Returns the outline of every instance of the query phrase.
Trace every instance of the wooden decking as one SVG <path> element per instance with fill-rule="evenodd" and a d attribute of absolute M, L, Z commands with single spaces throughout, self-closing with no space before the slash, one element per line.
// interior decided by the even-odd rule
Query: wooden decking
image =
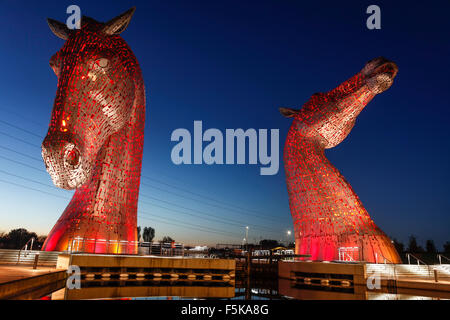
<path fill-rule="evenodd" d="M 24 266 L 0 265 L 0 299 L 37 299 L 58 289 L 62 288 L 65 284 L 66 275 L 67 275 L 65 270 L 57 270 L 56 268 L 46 267 L 39 267 L 35 270 L 28 266 Z"/>
<path fill-rule="evenodd" d="M 31 266 L 13 265 L 0 265 L 0 284 L 12 281 L 31 277 L 57 271 L 56 268 L 48 267 L 38 267 L 37 269 L 33 270 Z"/>

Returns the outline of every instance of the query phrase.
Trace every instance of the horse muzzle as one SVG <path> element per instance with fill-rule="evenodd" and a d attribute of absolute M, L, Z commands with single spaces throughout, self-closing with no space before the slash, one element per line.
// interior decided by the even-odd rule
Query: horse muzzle
<path fill-rule="evenodd" d="M 366 79 L 366 83 L 370 91 L 376 94 L 382 93 L 388 89 L 392 85 L 395 78 L 398 72 L 398 66 L 393 62 L 383 57 L 379 57 L 372 60 L 367 63 L 363 69 L 362 73 Z"/>
<path fill-rule="evenodd" d="M 70 190 L 77 188 L 86 182 L 90 175 L 90 166 L 84 158 L 83 160 L 82 152 L 83 148 L 77 143 L 71 142 L 75 139 L 69 139 L 60 135 L 54 136 L 48 133 L 42 144 L 42 155 L 47 171 L 51 177 L 53 182 L 57 187 Z"/>

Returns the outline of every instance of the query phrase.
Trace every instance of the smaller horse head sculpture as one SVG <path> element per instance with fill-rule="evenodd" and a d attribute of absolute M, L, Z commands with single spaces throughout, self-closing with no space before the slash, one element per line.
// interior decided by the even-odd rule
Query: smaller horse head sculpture
<path fill-rule="evenodd" d="M 82 16 L 80 30 L 69 30 L 65 24 L 48 18 L 48 24 L 55 35 L 66 41 L 63 47 L 50 60 L 50 65 L 59 80 L 48 132 L 42 144 L 42 156 L 48 172 L 56 186 L 66 189 L 77 189 L 71 202 L 51 232 L 44 246 L 44 250 L 66 250 L 70 239 L 78 238 L 128 240 L 136 240 L 136 215 L 141 165 L 145 111 L 145 95 L 142 76 L 138 63 L 131 50 L 119 34 L 127 28 L 135 9 L 133 8 L 106 23 Z M 112 248 L 94 246 L 90 248 L 84 248 L 84 251 L 99 252 L 111 252 Z"/>
<path fill-rule="evenodd" d="M 279 109 L 284 116 L 294 118 L 286 140 L 284 151 L 284 161 L 290 208 L 294 223 L 297 254 L 310 254 L 312 260 L 324 261 L 347 260 L 374 262 L 384 258 L 395 263 L 400 263 L 401 260 L 390 240 L 373 221 L 349 183 L 325 156 L 325 149 L 336 147 L 349 135 L 359 114 L 374 97 L 388 89 L 392 84 L 399 70 L 395 63 L 380 56 L 368 62 L 360 72 L 330 91 L 323 93 L 316 93 L 306 102 L 300 110 L 285 108 Z"/>
<path fill-rule="evenodd" d="M 309 126 L 317 131 L 325 140 L 325 148 L 333 148 L 344 140 L 353 128 L 358 115 L 374 96 L 383 92 L 390 88 L 398 72 L 398 68 L 395 63 L 382 57 L 378 57 L 367 62 L 361 71 L 329 92 L 323 93 L 316 93 L 306 102 L 300 110 L 288 108 L 280 108 L 280 112 L 286 117 L 299 117 Z"/>

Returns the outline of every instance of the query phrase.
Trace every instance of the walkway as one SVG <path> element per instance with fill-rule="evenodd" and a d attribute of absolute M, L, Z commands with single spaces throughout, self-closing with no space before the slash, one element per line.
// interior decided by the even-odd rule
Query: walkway
<path fill-rule="evenodd" d="M 65 281 L 67 274 L 65 270 L 60 270 L 50 267 L 39 267 L 35 270 L 30 266 L 23 266 L 19 265 L 15 266 L 9 265 L 0 265 L 0 299 L 37 299 L 43 296 L 61 288 L 64 287 Z"/>

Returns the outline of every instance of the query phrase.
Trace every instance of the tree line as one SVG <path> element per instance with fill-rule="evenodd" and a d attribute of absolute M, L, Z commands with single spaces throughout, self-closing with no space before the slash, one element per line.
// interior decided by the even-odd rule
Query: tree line
<path fill-rule="evenodd" d="M 0 232 L 0 248 L 5 249 L 21 249 L 33 236 L 34 238 L 33 249 L 40 250 L 47 236 L 39 236 L 34 232 L 30 232 L 24 228 L 12 229 L 9 233 Z M 412 235 L 409 238 L 407 246 L 403 243 L 394 238 L 392 242 L 399 253 L 411 253 L 415 254 L 428 253 L 426 254 L 443 253 L 450 254 L 450 241 L 444 242 L 442 249 L 437 248 L 434 241 L 430 239 L 426 240 L 424 246 L 421 246 L 418 242 L 416 236 Z M 137 230 L 138 241 L 151 242 L 155 236 L 155 229 L 151 227 L 146 227 L 142 228 L 138 225 Z M 268 249 L 280 246 L 284 246 L 286 245 L 275 240 L 265 239 L 260 241 L 259 246 Z M 160 242 L 175 242 L 175 240 L 169 236 L 164 236 Z M 295 245 L 291 242 L 287 247 L 292 247 Z"/>
<path fill-rule="evenodd" d="M 45 241 L 46 236 L 39 236 L 34 232 L 30 232 L 24 228 L 20 228 L 9 231 L 8 233 L 4 232 L 0 232 L 0 249 L 20 249 L 24 247 L 31 238 L 34 238 L 33 245 L 33 249 L 40 250 Z M 154 240 L 155 234 L 155 229 L 151 227 L 144 227 L 143 229 L 139 226 L 137 229 L 138 241 L 142 239 L 142 240 L 146 242 L 150 242 Z M 174 242 L 175 240 L 168 236 L 164 236 L 161 242 Z M 31 241 L 27 248 L 30 248 Z"/>
<path fill-rule="evenodd" d="M 436 246 L 434 240 L 429 239 L 425 241 L 425 246 L 423 247 L 418 244 L 417 237 L 413 235 L 409 236 L 408 246 L 394 238 L 393 243 L 398 253 L 419 253 L 417 254 L 426 253 L 430 254 L 435 253 L 450 253 L 450 240 L 445 243 L 440 251 Z M 264 239 L 259 242 L 259 246 L 264 249 L 271 249 L 280 246 L 286 246 L 286 244 L 281 243 L 276 240 Z M 294 243 L 289 243 L 287 247 L 294 247 Z"/>
<path fill-rule="evenodd" d="M 30 232 L 24 228 L 12 229 L 9 233 L 0 232 L 0 248 L 5 249 L 20 249 L 25 246 L 30 239 L 32 238 L 36 239 L 33 242 L 33 249 L 40 250 L 47 236 L 39 236 L 34 232 Z M 28 247 L 30 249 L 31 242 Z"/>
<path fill-rule="evenodd" d="M 155 229 L 151 227 L 145 227 L 142 229 L 141 226 L 138 226 L 137 229 L 137 238 L 139 242 L 141 239 L 145 242 L 152 242 L 155 236 Z M 172 238 L 168 236 L 164 236 L 162 240 L 159 241 L 162 242 L 166 242 L 164 243 L 170 242 L 174 242 L 176 241 Z M 141 236 L 141 232 L 142 230 L 142 235 Z"/>
<path fill-rule="evenodd" d="M 442 253 L 450 253 L 450 241 L 445 242 L 443 245 L 442 250 L 438 250 L 433 240 L 429 239 L 425 241 L 425 248 L 418 244 L 417 237 L 413 235 L 411 235 L 408 242 L 408 246 L 406 246 L 401 242 L 394 238 L 393 243 L 395 247 L 399 253 L 437 253 L 441 252 Z"/>

